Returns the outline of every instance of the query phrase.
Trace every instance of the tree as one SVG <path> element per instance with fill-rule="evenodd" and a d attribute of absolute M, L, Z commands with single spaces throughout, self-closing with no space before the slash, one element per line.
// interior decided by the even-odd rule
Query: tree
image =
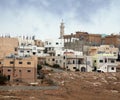
<path fill-rule="evenodd" d="M 42 66 L 38 64 L 37 67 L 37 73 L 39 73 L 39 72 L 42 68 Z"/>
<path fill-rule="evenodd" d="M 4 83 L 7 81 L 7 77 L 4 75 L 0 74 L 0 85 L 6 84 Z"/>
<path fill-rule="evenodd" d="M 53 68 L 60 68 L 60 65 L 59 64 L 55 64 L 54 63 Z"/>

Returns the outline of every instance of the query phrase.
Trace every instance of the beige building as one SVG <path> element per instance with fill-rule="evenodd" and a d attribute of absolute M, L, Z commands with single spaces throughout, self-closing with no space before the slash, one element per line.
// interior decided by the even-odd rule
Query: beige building
<path fill-rule="evenodd" d="M 46 63 L 52 66 L 55 64 L 61 65 L 60 66 L 61 68 L 72 71 L 76 71 L 87 72 L 85 71 L 89 72 L 93 70 L 92 69 L 89 65 L 87 65 L 86 57 L 81 55 L 76 55 L 72 52 L 65 52 L 63 56 L 50 56 L 46 57 Z"/>
<path fill-rule="evenodd" d="M 1 70 L 3 74 L 7 76 L 10 81 L 17 80 L 15 81 L 19 80 L 17 81 L 31 82 L 35 82 L 37 77 L 37 57 L 28 57 L 26 58 L 5 58 L 0 60 L 0 66 L 2 70 Z"/>
<path fill-rule="evenodd" d="M 89 47 L 88 54 L 91 56 L 93 56 L 97 54 L 114 54 L 117 58 L 118 54 L 118 48 L 113 47 L 115 46 L 106 45 L 103 45 L 99 46 L 93 46 Z"/>
<path fill-rule="evenodd" d="M 18 55 L 17 54 L 18 50 L 17 52 L 18 43 L 18 39 L 16 38 L 2 37 L 0 37 L 0 57 L 4 57 L 9 55 L 12 54 Z"/>

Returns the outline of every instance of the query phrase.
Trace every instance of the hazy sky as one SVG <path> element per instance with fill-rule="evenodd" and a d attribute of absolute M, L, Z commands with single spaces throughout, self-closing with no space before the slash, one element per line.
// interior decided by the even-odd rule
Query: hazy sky
<path fill-rule="evenodd" d="M 0 34 L 10 34 L 13 36 L 27 35 L 29 36 L 34 35 L 38 38 L 40 39 L 53 38 L 58 38 L 59 36 L 59 28 L 61 20 L 63 19 L 65 24 L 65 34 L 75 33 L 77 31 L 86 31 L 90 33 L 97 33 L 101 34 L 104 33 L 108 34 L 115 33 L 119 33 L 120 31 L 120 0 L 0 0 Z"/>

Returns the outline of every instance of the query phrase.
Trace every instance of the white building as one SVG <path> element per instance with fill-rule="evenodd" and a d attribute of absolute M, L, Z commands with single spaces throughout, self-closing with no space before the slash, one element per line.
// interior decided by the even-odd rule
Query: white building
<path fill-rule="evenodd" d="M 19 46 L 18 49 L 18 55 L 21 56 L 34 56 L 32 55 L 40 57 L 42 56 L 45 56 L 44 51 L 44 47 L 40 47 L 34 46 L 28 45 L 30 46 Z"/>
<path fill-rule="evenodd" d="M 46 52 L 47 53 L 48 53 L 52 56 L 56 56 L 56 51 L 58 51 L 58 52 L 63 50 L 64 46 L 64 42 L 63 39 L 49 39 L 47 40 L 46 40 L 44 45 Z"/>

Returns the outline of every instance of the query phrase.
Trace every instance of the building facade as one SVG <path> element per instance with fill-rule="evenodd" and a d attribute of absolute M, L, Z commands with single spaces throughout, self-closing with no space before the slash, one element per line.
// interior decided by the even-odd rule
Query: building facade
<path fill-rule="evenodd" d="M 37 58 L 35 57 L 33 57 L 19 58 L 7 57 L 5 58 L 0 61 L 1 65 L 0 66 L 2 70 L 3 75 L 6 75 L 8 79 L 8 80 L 12 81 L 16 81 L 31 82 L 35 82 L 37 77 Z"/>
<path fill-rule="evenodd" d="M 0 57 L 3 57 L 13 54 L 17 55 L 18 53 L 18 52 L 17 48 L 19 43 L 17 38 L 4 37 L 0 37 Z"/>

